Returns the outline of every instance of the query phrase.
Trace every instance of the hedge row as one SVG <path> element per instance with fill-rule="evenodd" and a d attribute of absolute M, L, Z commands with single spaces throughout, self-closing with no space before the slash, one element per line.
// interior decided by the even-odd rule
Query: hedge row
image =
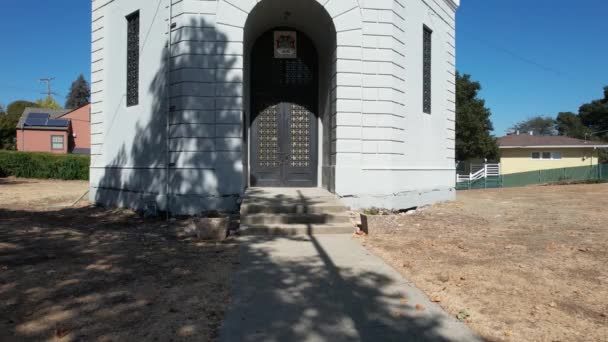
<path fill-rule="evenodd" d="M 0 177 L 13 176 L 23 178 L 50 179 L 73 180 L 89 180 L 89 173 L 90 157 L 85 155 L 73 155 L 41 153 L 6 151 L 0 151 Z"/>

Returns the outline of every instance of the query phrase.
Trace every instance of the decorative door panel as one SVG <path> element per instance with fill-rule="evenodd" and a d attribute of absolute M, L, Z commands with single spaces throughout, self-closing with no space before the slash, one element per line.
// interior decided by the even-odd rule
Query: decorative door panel
<path fill-rule="evenodd" d="M 280 166 L 281 160 L 280 162 L 279 135 L 279 104 L 270 105 L 263 109 L 258 117 L 257 121 L 259 136 L 258 136 L 256 152 L 258 156 L 258 166 L 262 168 L 276 168 Z"/>
<path fill-rule="evenodd" d="M 310 111 L 300 105 L 294 104 L 289 104 L 290 113 L 289 122 L 290 143 L 289 160 L 288 167 L 299 168 L 306 168 L 310 166 L 312 162 L 311 157 L 312 153 L 311 148 L 311 133 L 312 129 L 311 124 L 312 116 Z"/>

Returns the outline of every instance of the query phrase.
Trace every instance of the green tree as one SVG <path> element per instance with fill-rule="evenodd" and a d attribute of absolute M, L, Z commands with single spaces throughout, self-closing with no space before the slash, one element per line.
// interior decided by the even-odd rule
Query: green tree
<path fill-rule="evenodd" d="M 26 107 L 38 107 L 36 103 L 28 101 L 22 100 L 18 100 L 9 104 L 6 110 L 7 114 L 15 114 L 20 116 L 24 111 Z"/>
<path fill-rule="evenodd" d="M 546 116 L 535 116 L 520 122 L 511 127 L 511 131 L 518 131 L 523 134 L 527 134 L 532 131 L 534 135 L 541 135 L 545 136 L 550 135 L 556 135 L 557 133 L 555 121 L 553 118 Z"/>
<path fill-rule="evenodd" d="M 19 114 L 7 114 L 3 115 L 0 115 L 0 149 L 7 149 L 11 150 L 15 149 L 16 130 L 16 126 L 21 115 Z"/>
<path fill-rule="evenodd" d="M 496 159 L 498 156 L 498 148 L 496 140 L 491 134 L 493 127 L 492 123 L 490 119 L 491 113 L 489 109 L 485 107 L 485 100 L 479 98 L 478 94 L 481 89 L 480 82 L 472 81 L 470 75 L 457 73 L 456 78 L 456 158 L 460 161 L 478 158 Z"/>
<path fill-rule="evenodd" d="M 90 102 L 90 88 L 89 84 L 84 77 L 85 76 L 81 74 L 72 84 L 68 95 L 66 101 L 65 108 L 74 109 L 79 108 L 86 105 Z"/>
<path fill-rule="evenodd" d="M 19 120 L 26 107 L 38 107 L 35 103 L 23 100 L 19 100 L 11 103 L 7 106 L 6 115 L 0 115 L 0 149 L 15 149 L 16 127 Z"/>
<path fill-rule="evenodd" d="M 566 136 L 579 139 L 584 139 L 587 133 L 591 132 L 583 123 L 579 116 L 577 114 L 570 112 L 560 112 L 556 119 L 556 128 L 559 135 Z"/>
<path fill-rule="evenodd" d="M 43 99 L 39 99 L 36 103 L 36 107 L 50 109 L 61 109 L 61 107 L 57 101 L 52 97 L 47 97 Z"/>
<path fill-rule="evenodd" d="M 604 99 L 595 100 L 587 104 L 582 105 L 579 110 L 579 116 L 583 124 L 591 130 L 597 132 L 601 131 L 608 130 L 608 86 L 604 88 Z M 608 133 L 602 136 L 608 137 Z"/>

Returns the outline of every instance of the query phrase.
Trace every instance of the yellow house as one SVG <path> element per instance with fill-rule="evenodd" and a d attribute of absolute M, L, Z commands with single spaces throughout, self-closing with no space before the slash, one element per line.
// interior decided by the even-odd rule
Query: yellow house
<path fill-rule="evenodd" d="M 585 166 L 592 166 L 598 164 L 598 149 L 604 148 L 608 148 L 608 144 L 602 144 L 561 136 L 509 135 L 498 139 L 501 158 L 501 171 L 503 175 L 533 171 L 563 168 L 569 168 Z"/>

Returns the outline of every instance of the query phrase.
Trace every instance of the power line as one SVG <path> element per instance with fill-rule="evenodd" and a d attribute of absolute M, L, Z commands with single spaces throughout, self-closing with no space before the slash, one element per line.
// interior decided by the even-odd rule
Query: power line
<path fill-rule="evenodd" d="M 513 51 L 508 48 L 502 46 L 478 37 L 473 36 L 469 35 L 471 40 L 473 40 L 487 47 L 495 50 L 509 56 L 514 59 L 518 61 L 532 66 L 544 71 L 548 73 L 554 74 L 556 76 L 567 79 L 571 81 L 582 81 L 582 80 L 563 70 L 544 64 L 533 59 Z M 597 80 L 591 80 L 591 82 L 596 83 L 603 86 L 604 83 Z M 589 80 L 585 80 L 586 83 L 589 83 Z"/>

